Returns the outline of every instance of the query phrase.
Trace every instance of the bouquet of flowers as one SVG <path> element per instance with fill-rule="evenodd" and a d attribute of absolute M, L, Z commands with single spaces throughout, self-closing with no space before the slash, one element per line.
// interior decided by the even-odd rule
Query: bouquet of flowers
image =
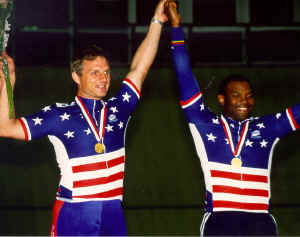
<path fill-rule="evenodd" d="M 13 7 L 13 0 L 0 0 L 0 53 L 1 55 L 3 51 L 5 51 L 7 44 L 9 35 L 10 25 L 8 22 L 8 19 L 12 11 Z M 7 61 L 3 58 L 3 71 L 4 73 L 7 90 L 9 105 L 10 118 L 11 118 L 15 115 L 14 114 L 13 95 L 11 83 L 10 82 L 9 73 Z"/>

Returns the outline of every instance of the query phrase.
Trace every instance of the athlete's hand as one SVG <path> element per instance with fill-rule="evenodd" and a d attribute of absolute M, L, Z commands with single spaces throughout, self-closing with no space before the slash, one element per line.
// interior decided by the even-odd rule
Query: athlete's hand
<path fill-rule="evenodd" d="M 168 17 L 167 17 L 165 9 L 166 9 L 166 3 L 170 0 L 160 0 L 156 7 L 153 18 L 154 18 L 164 23 L 168 21 Z"/>
<path fill-rule="evenodd" d="M 0 89 L 2 90 L 5 84 L 5 81 L 3 69 L 3 59 L 7 59 L 6 60 L 8 64 L 8 65 L 10 80 L 13 89 L 14 87 L 16 78 L 15 73 L 15 67 L 14 60 L 9 56 L 8 56 L 6 52 L 3 52 L 1 56 L 0 54 Z"/>
<path fill-rule="evenodd" d="M 173 0 L 168 0 L 166 4 L 167 10 L 168 18 L 173 28 L 174 27 L 179 27 L 181 23 L 181 17 L 179 13 L 178 12 L 178 8 L 177 3 Z"/>

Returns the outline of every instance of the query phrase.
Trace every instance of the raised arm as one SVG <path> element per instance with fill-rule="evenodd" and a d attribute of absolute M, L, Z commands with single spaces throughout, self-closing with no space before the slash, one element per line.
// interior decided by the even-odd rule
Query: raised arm
<path fill-rule="evenodd" d="M 184 38 L 184 34 L 183 30 L 181 26 L 181 17 L 177 10 L 177 6 L 174 0 L 170 0 L 167 7 L 168 11 L 168 17 L 172 27 L 171 30 L 171 38 L 172 42 L 171 43 L 172 55 L 177 78 L 179 83 L 180 88 L 181 100 L 183 104 L 189 101 L 193 98 L 199 97 L 200 89 L 198 83 L 194 77 L 192 70 L 188 53 L 185 44 Z"/>
<path fill-rule="evenodd" d="M 130 67 L 130 71 L 126 77 L 133 81 L 139 90 L 141 90 L 142 85 L 151 65 L 152 64 L 157 53 L 161 33 L 163 24 L 167 21 L 167 17 L 165 14 L 165 9 L 166 3 L 170 0 L 160 0 L 157 6 L 152 20 L 145 38 L 137 50 L 134 56 Z"/>
<path fill-rule="evenodd" d="M 9 106 L 6 85 L 3 70 L 2 59 L 3 57 L 7 60 L 9 69 L 9 73 L 12 86 L 13 90 L 14 88 L 16 76 L 15 78 L 15 68 L 13 59 L 10 57 L 4 52 L 0 57 L 0 136 L 3 137 L 18 139 L 23 140 L 25 139 L 25 136 L 21 123 L 13 117 L 14 118 L 9 118 Z"/>
<path fill-rule="evenodd" d="M 171 44 L 172 54 L 176 76 L 178 81 L 180 92 L 180 104 L 189 122 L 195 123 L 196 122 L 200 122 L 204 125 L 208 120 L 210 124 L 211 118 L 215 117 L 215 116 L 204 103 L 202 93 L 200 89 L 199 85 L 192 71 L 190 60 L 186 47 L 184 39 L 184 34 L 183 30 L 181 26 L 181 18 L 178 12 L 177 6 L 174 0 L 170 0 L 170 1 L 167 7 L 168 11 L 168 18 L 171 24 Z"/>

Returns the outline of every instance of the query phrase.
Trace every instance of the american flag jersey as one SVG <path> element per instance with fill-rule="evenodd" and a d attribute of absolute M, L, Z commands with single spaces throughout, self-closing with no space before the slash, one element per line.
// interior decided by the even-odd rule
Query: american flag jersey
<path fill-rule="evenodd" d="M 268 213 L 271 194 L 270 191 L 270 174 L 273 151 L 275 146 L 281 137 L 299 128 L 300 120 L 300 106 L 298 105 L 291 107 L 280 113 L 259 117 L 252 117 L 241 122 L 232 120 L 224 115 L 219 116 L 211 112 L 206 106 L 203 101 L 203 96 L 198 84 L 192 72 L 188 54 L 184 42 L 184 34 L 181 27 L 171 29 L 172 37 L 171 46 L 176 73 L 179 83 L 181 100 L 180 104 L 183 109 L 189 124 L 190 130 L 193 137 L 197 153 L 200 160 L 204 176 L 206 189 L 206 200 L 205 204 L 206 212 L 227 211 L 238 211 L 264 213 Z M 242 162 L 242 167 L 234 167 L 230 161 L 234 158 L 233 151 L 239 148 L 239 157 Z"/>
<path fill-rule="evenodd" d="M 109 200 L 118 199 L 122 200 L 125 158 L 125 131 L 131 114 L 135 108 L 140 97 L 140 92 L 129 79 L 125 79 L 117 95 L 105 101 L 88 99 L 76 96 L 75 100 L 69 104 L 58 103 L 45 107 L 39 112 L 32 115 L 23 117 L 19 119 L 23 127 L 26 138 L 28 141 L 42 137 L 47 135 L 54 148 L 59 168 L 60 168 L 61 177 L 57 195 L 57 199 L 69 202 L 78 202 L 96 200 Z M 99 131 L 102 129 L 104 135 L 101 141 L 105 146 L 105 151 L 100 154 L 96 153 L 95 146 L 97 142 L 92 126 L 88 123 L 86 117 L 88 113 Z"/>

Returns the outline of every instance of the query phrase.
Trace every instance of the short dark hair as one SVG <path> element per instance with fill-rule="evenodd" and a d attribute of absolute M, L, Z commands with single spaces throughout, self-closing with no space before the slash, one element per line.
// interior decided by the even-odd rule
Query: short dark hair
<path fill-rule="evenodd" d="M 83 61 L 86 60 L 93 60 L 97 57 L 104 57 L 107 61 L 108 63 L 108 57 L 102 48 L 97 46 L 98 45 L 92 45 L 80 51 L 79 55 L 72 61 L 70 66 L 71 72 L 71 73 L 76 72 L 80 77 L 82 74 L 82 69 Z"/>
<path fill-rule="evenodd" d="M 246 76 L 239 74 L 232 74 L 224 78 L 219 87 L 218 94 L 225 95 L 226 88 L 229 83 L 232 82 L 238 81 L 241 82 L 247 82 L 252 90 L 252 88 L 253 88 L 250 81 Z"/>

